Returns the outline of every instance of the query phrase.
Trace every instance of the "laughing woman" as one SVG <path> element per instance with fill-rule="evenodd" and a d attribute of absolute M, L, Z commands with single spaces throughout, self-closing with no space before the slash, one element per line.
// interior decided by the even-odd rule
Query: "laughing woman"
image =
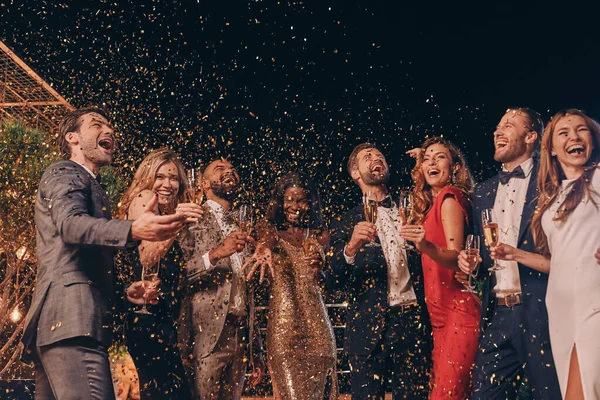
<path fill-rule="evenodd" d="M 499 259 L 516 260 L 530 267 L 549 272 L 549 278 L 546 298 L 549 320 L 550 340 L 561 391 L 565 400 L 583 399 L 590 400 L 600 400 L 600 342 L 597 337 L 600 330 L 600 270 L 595 257 L 600 241 L 600 176 L 598 164 L 600 160 L 600 125 L 580 110 L 570 109 L 558 112 L 547 126 L 543 134 L 538 185 L 540 193 L 537 209 L 532 221 L 532 230 L 536 245 L 542 255 L 530 253 L 502 244 L 492 251 L 491 255 Z"/>
<path fill-rule="evenodd" d="M 324 230 L 319 197 L 315 187 L 296 173 L 292 172 L 281 176 L 276 184 L 267 212 L 268 224 L 267 228 L 258 233 L 259 241 L 266 244 L 262 249 L 268 252 L 268 258 L 274 261 L 268 265 L 272 272 L 266 341 L 269 367 L 275 400 L 323 400 L 327 377 L 329 374 L 333 381 L 330 399 L 337 398 L 337 381 L 335 373 L 336 359 L 336 347 L 332 329 L 319 285 L 319 278 L 324 257 L 324 250 L 329 246 L 329 232 Z M 260 259 L 260 246 L 254 256 L 247 261 L 247 266 Z"/>
<path fill-rule="evenodd" d="M 458 268 L 457 257 L 463 245 L 466 231 L 469 227 L 471 210 L 469 198 L 473 185 L 472 178 L 462 154 L 452 143 L 439 137 L 433 137 L 425 141 L 420 150 L 415 153 L 417 163 L 412 172 L 414 183 L 413 196 L 414 200 L 412 222 L 419 225 L 408 225 L 401 228 L 401 235 L 407 240 L 414 242 L 416 247 L 422 254 L 422 264 L 427 308 L 430 316 L 433 335 L 433 363 L 431 400 L 464 399 L 470 397 L 471 373 L 478 346 L 478 332 L 481 309 L 481 303 L 474 294 L 463 291 L 463 287 L 453 277 Z"/>
<path fill-rule="evenodd" d="M 178 349 L 175 322 L 178 315 L 179 298 L 177 289 L 181 272 L 180 259 L 180 251 L 174 237 L 162 242 L 150 242 L 142 241 L 138 248 L 139 252 L 139 262 L 134 267 L 139 282 L 142 268 L 160 262 L 158 275 L 161 297 L 156 305 L 147 305 L 150 315 L 131 312 L 127 318 L 126 339 L 128 350 L 134 360 L 140 381 L 141 399 L 172 399 L 183 400 L 189 398 L 188 387 L 184 377 L 183 369 Z M 158 196 L 158 204 L 153 213 L 164 214 L 179 212 L 187 214 L 191 219 L 201 217 L 202 211 L 198 205 L 186 202 L 188 187 L 185 169 L 172 151 L 163 148 L 151 152 L 142 162 L 136 172 L 132 183 L 123 196 L 120 207 L 122 218 L 135 220 L 143 213 L 154 196 Z M 128 295 L 134 290 L 133 285 L 127 289 Z"/>

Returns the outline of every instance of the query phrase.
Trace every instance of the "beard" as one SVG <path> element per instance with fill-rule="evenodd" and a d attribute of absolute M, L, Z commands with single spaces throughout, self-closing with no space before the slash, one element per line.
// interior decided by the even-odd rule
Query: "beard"
<path fill-rule="evenodd" d="M 220 181 L 212 181 L 210 186 L 213 193 L 217 197 L 225 200 L 230 201 L 234 200 L 237 195 L 239 187 L 238 183 L 231 185 L 225 185 Z"/>
<path fill-rule="evenodd" d="M 516 141 L 512 142 L 509 142 L 508 146 L 503 149 L 499 155 L 497 149 L 494 154 L 494 160 L 498 162 L 504 163 L 509 162 L 516 159 L 521 156 L 527 152 L 527 147 L 524 141 Z"/>
<path fill-rule="evenodd" d="M 364 173 L 360 172 L 360 176 L 363 182 L 368 185 L 382 185 L 387 183 L 389 179 L 389 170 L 385 170 L 384 174 L 375 174 L 370 171 L 368 171 Z"/>
<path fill-rule="evenodd" d="M 93 141 L 89 140 L 81 140 L 80 148 L 84 156 L 95 165 L 99 167 L 110 165 L 112 162 L 112 153 L 108 154 L 105 152 L 103 148 Z"/>

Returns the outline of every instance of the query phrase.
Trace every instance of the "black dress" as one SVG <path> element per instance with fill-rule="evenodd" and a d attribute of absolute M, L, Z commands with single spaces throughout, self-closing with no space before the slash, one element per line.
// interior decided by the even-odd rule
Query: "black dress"
<path fill-rule="evenodd" d="M 179 315 L 180 301 L 178 288 L 183 267 L 181 252 L 178 243 L 174 242 L 165 257 L 161 258 L 159 272 L 161 296 L 158 305 L 146 305 L 152 315 L 135 313 L 141 306 L 131 305 L 126 320 L 126 342 L 128 350 L 134 361 L 140 380 L 141 399 L 170 399 L 185 400 L 191 398 L 177 345 L 176 321 Z M 141 280 L 141 264 L 136 256 L 135 267 L 136 280 Z"/>

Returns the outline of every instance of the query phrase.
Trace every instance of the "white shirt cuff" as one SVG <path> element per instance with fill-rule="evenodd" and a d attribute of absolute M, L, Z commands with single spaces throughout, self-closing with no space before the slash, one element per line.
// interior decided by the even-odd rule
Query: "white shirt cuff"
<path fill-rule="evenodd" d="M 347 264 L 353 265 L 355 262 L 356 255 L 351 257 L 346 254 L 346 247 L 344 247 L 343 252 L 344 257 Z"/>
<path fill-rule="evenodd" d="M 208 271 L 212 269 L 217 266 L 211 264 L 210 259 L 209 252 L 207 252 L 203 255 L 202 259 L 203 258 L 205 270 Z"/>

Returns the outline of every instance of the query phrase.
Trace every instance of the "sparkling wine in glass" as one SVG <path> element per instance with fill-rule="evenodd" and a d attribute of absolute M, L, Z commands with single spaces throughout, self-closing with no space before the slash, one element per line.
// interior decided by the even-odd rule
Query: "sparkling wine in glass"
<path fill-rule="evenodd" d="M 363 204 L 365 216 L 366 221 L 372 224 L 375 224 L 377 220 L 378 208 L 378 201 L 373 197 L 371 192 L 368 192 L 366 196 L 364 196 L 363 200 Z M 367 247 L 380 247 L 380 245 L 373 240 L 365 245 Z"/>
<path fill-rule="evenodd" d="M 151 266 L 146 267 L 142 267 L 142 281 L 150 281 L 150 288 L 154 287 L 157 281 L 158 277 L 158 273 L 160 266 L 160 258 L 156 263 Z M 135 313 L 148 315 L 152 315 L 152 313 L 148 311 L 146 301 L 144 297 L 144 302 L 143 306 L 140 310 L 136 310 Z"/>
<path fill-rule="evenodd" d="M 479 256 L 480 241 L 480 237 L 476 235 L 467 235 L 465 243 L 465 250 L 470 262 L 477 263 Z M 476 293 L 475 286 L 472 282 L 472 278 L 476 277 L 478 268 L 477 268 L 469 274 L 468 279 L 468 283 L 462 291 L 470 293 Z"/>
<path fill-rule="evenodd" d="M 239 208 L 239 227 L 242 232 L 249 236 L 252 232 L 253 228 L 253 209 L 251 205 L 247 204 L 241 204 Z"/>
<path fill-rule="evenodd" d="M 407 225 L 411 218 L 413 210 L 412 199 L 412 195 L 410 190 L 400 190 L 399 202 L 398 207 L 401 226 Z M 414 247 L 405 241 L 401 246 L 402 249 L 409 250 L 414 250 Z"/>
<path fill-rule="evenodd" d="M 499 239 L 499 228 L 497 220 L 494 213 L 493 209 L 484 209 L 482 212 L 482 221 L 485 243 L 485 244 L 488 249 L 492 246 L 497 246 Z M 492 271 L 498 271 L 504 268 L 498 264 L 494 258 L 494 264 L 487 270 Z"/>
<path fill-rule="evenodd" d="M 203 196 L 202 192 L 200 188 L 201 172 L 198 168 L 191 168 L 186 171 L 189 185 L 190 186 L 191 196 L 192 196 L 191 201 L 196 203 L 201 204 L 203 200 Z"/>

